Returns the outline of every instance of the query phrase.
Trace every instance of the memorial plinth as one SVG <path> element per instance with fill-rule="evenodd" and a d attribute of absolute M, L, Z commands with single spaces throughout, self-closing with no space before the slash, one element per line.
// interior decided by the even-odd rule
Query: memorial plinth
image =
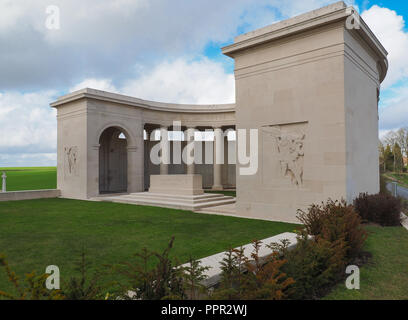
<path fill-rule="evenodd" d="M 150 185 L 149 192 L 154 193 L 174 195 L 202 195 L 204 192 L 202 186 L 202 176 L 197 174 L 190 175 L 186 174 L 177 174 L 173 175 L 150 175 Z"/>

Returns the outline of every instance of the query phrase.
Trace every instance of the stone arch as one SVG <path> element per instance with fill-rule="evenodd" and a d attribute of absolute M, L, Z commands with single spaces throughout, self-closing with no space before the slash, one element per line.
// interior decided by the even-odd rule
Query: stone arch
<path fill-rule="evenodd" d="M 105 131 L 106 130 L 112 127 L 114 127 L 122 131 L 123 133 L 126 137 L 128 143 L 128 147 L 134 146 L 136 142 L 136 140 L 132 133 L 132 131 L 128 129 L 125 125 L 119 122 L 111 122 L 105 125 L 96 132 L 95 139 L 95 143 L 94 143 L 97 147 L 100 143 L 100 139 L 102 135 Z"/>
<path fill-rule="evenodd" d="M 109 126 L 103 130 L 99 136 L 99 194 L 127 192 L 128 186 L 128 152 L 130 137 L 129 133 L 121 127 L 117 126 Z"/>

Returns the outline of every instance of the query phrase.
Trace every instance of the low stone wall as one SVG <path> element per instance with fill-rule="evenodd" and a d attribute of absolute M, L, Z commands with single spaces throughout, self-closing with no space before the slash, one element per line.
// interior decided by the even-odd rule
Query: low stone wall
<path fill-rule="evenodd" d="M 22 191 L 0 192 L 0 201 L 10 201 L 27 200 L 36 199 L 55 198 L 60 196 L 61 194 L 60 190 L 54 189 L 48 189 L 46 190 L 36 190 Z"/>
<path fill-rule="evenodd" d="M 401 223 L 404 228 L 408 230 L 408 216 L 407 216 L 403 213 L 401 213 Z"/>

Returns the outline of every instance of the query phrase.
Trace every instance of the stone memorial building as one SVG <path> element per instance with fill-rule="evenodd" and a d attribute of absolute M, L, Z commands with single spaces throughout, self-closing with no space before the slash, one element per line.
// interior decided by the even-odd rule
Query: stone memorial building
<path fill-rule="evenodd" d="M 236 103 L 227 105 L 185 105 L 147 101 L 118 94 L 89 89 L 85 89 L 63 96 L 50 105 L 58 110 L 58 184 L 62 197 L 80 199 L 104 200 L 154 205 L 205 211 L 210 209 L 220 213 L 271 220 L 296 222 L 296 210 L 330 198 L 351 201 L 361 192 L 375 193 L 379 192 L 378 133 L 378 102 L 381 84 L 387 73 L 387 52 L 363 20 L 353 8 L 339 2 L 331 5 L 236 37 L 234 43 L 222 49 L 224 54 L 235 60 Z M 203 193 L 203 189 L 236 189 L 236 199 L 222 195 Z M 255 170 L 245 170 L 248 165 L 240 160 L 239 153 L 253 154 L 256 161 Z M 180 157 L 185 148 L 195 161 L 187 163 L 174 161 Z M 154 162 L 151 156 L 156 147 L 160 146 L 161 163 Z"/>

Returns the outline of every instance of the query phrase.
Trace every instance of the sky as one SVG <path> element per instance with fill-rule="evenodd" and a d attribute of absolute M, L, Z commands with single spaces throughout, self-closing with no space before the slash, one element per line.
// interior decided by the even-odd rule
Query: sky
<path fill-rule="evenodd" d="M 48 105 L 60 96 L 82 88 L 87 87 L 130 95 L 143 99 L 178 103 L 209 104 L 235 102 L 233 60 L 223 55 L 220 48 L 233 42 L 235 36 L 335 2 L 323 0 L 131 0 L 0 0 L 0 167 L 37 166 L 56 166 L 57 126 L 56 111 Z M 387 77 L 382 86 L 380 106 L 380 137 L 389 131 L 408 126 L 408 22 L 408 1 L 398 1 L 350 0 L 345 2 L 355 7 L 389 52 L 389 69 Z M 60 16 L 59 29 L 50 29 L 45 26 L 51 14 L 45 10 L 51 5 L 58 7 Z"/>

